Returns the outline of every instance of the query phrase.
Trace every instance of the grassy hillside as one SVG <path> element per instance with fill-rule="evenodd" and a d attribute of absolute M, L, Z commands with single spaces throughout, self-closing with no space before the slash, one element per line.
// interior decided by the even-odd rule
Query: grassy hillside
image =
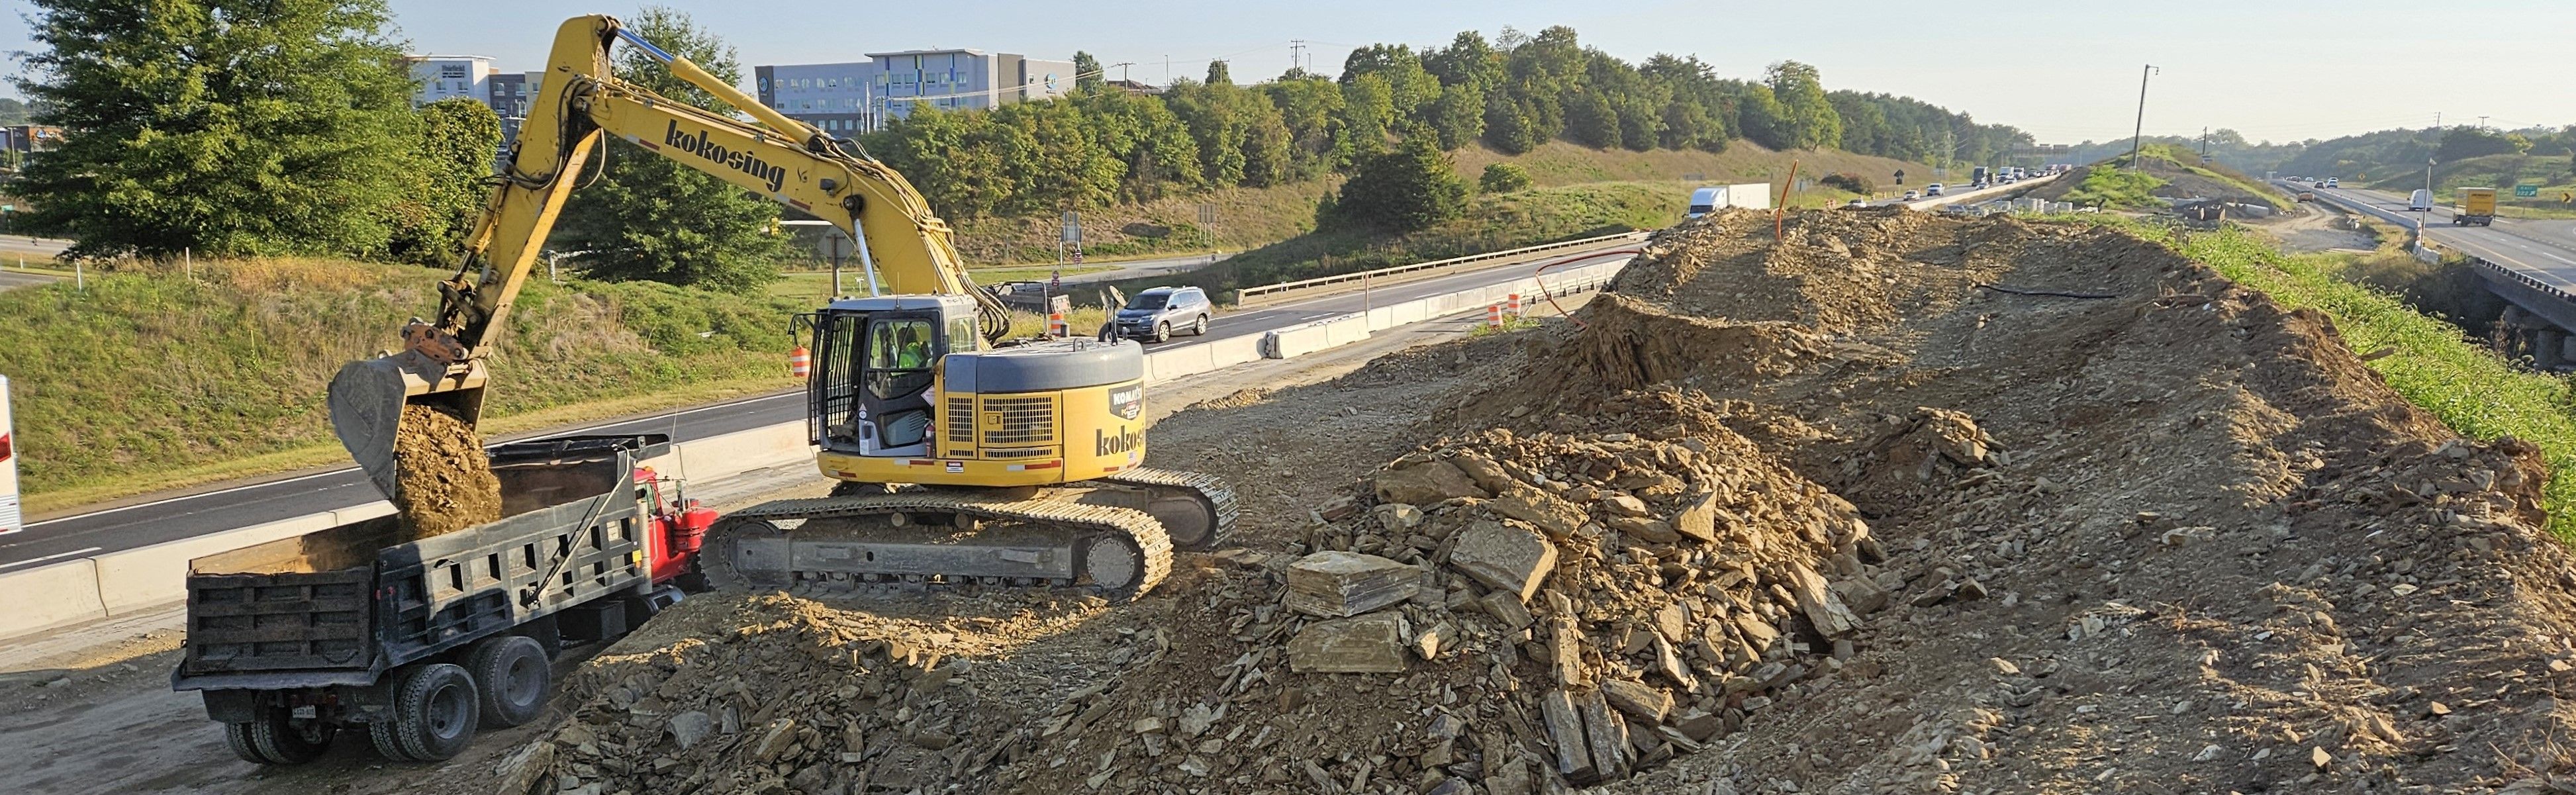
<path fill-rule="evenodd" d="M 1809 180 L 1839 171 L 1855 173 L 1875 181 L 1887 196 L 1903 190 L 1893 183 L 1893 173 L 1903 169 L 1914 186 L 1933 180 L 1930 166 L 1833 150 L 1787 153 L 1770 151 L 1748 141 L 1734 141 L 1726 152 L 1598 150 L 1557 139 L 1521 155 L 1505 155 L 1477 143 L 1451 153 L 1457 173 L 1472 186 L 1488 164 L 1512 162 L 1529 172 L 1536 188 L 1607 182 L 1669 183 L 1683 194 L 1700 184 L 1784 181 L 1795 159 L 1800 176 Z M 1339 181 L 1329 179 L 1268 188 L 1239 188 L 1081 212 L 1086 255 L 1091 260 L 1255 249 L 1312 232 L 1314 207 Z M 1052 262 L 1061 218 L 1050 215 L 971 219 L 959 223 L 958 245 L 968 260 L 975 263 Z M 1792 204 L 1805 207 L 1839 204 L 1854 194 L 1818 187 L 1793 197 Z M 1199 224 L 1201 204 L 1214 205 L 1214 224 Z"/>
<path fill-rule="evenodd" d="M 1692 182 L 1609 182 L 1532 189 L 1505 194 L 1475 195 L 1463 217 L 1420 232 L 1395 237 L 1351 231 L 1311 232 L 1238 255 L 1210 268 L 1175 276 L 1120 282 L 1121 290 L 1176 283 L 1198 285 L 1228 301 L 1227 291 L 1246 286 L 1316 277 L 1626 231 L 1664 227 L 1681 219 Z"/>
<path fill-rule="evenodd" d="M 239 474 L 343 461 L 322 409 L 325 385 L 343 363 L 394 345 L 402 321 L 434 312 L 440 270 L 319 260 L 198 262 L 194 280 L 158 267 L 89 276 L 86 292 L 64 283 L 0 292 L 0 372 L 11 376 L 22 474 L 33 511 Z M 539 280 L 523 292 L 495 361 L 485 430 L 503 432 L 574 419 L 559 410 L 579 402 L 597 413 L 617 413 L 783 387 L 788 317 L 800 304 L 644 283 L 556 285 Z"/>
<path fill-rule="evenodd" d="M 2296 205 L 2295 199 L 2255 179 L 2218 163 L 2201 163 L 2197 152 L 2168 145 L 2143 146 L 2138 158 L 2143 168 L 2131 169 L 2128 154 L 2079 168 L 2065 177 L 2035 189 L 2032 196 L 2116 209 L 2142 208 L 2159 204 L 2154 198 L 2217 198 L 2240 203 L 2265 204 L 2282 210 Z"/>
<path fill-rule="evenodd" d="M 2510 435 L 2541 447 L 2553 473 L 2542 495 L 2553 532 L 2563 538 L 2576 537 L 2576 419 L 2565 408 L 2576 403 L 2576 391 L 2566 377 L 2520 369 L 2489 348 L 2470 341 L 2459 326 L 2417 311 L 2398 296 L 2349 281 L 2339 273 L 2349 262 L 2341 255 L 2285 255 L 2253 234 L 2240 229 L 2182 235 L 2165 229 L 2105 219 L 2167 244 L 2248 287 L 2262 291 L 2286 307 L 2319 309 L 2333 319 L 2336 330 L 2356 352 L 2388 352 L 2367 362 L 2400 396 L 2431 412 L 2460 434 L 2487 442 Z"/>

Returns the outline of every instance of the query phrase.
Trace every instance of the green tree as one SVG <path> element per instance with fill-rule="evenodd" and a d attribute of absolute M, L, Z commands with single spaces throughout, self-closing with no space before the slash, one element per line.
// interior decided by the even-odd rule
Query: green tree
<path fill-rule="evenodd" d="M 552 243 L 558 248 L 583 252 L 577 261 L 590 277 L 613 281 L 646 280 L 748 293 L 776 278 L 776 263 L 788 250 L 788 239 L 771 231 L 778 214 L 775 204 L 750 196 L 722 180 L 611 136 L 597 154 L 609 160 L 598 183 L 573 192 Z M 624 21 L 628 28 L 670 53 L 687 58 L 726 83 L 739 83 L 741 69 L 734 49 L 679 10 L 649 6 Z M 636 48 L 626 48 L 613 66 L 620 77 L 675 100 L 725 113 L 733 112 L 707 93 L 677 78 L 662 64 Z"/>
<path fill-rule="evenodd" d="M 1362 159 L 1351 177 L 1341 188 L 1328 213 L 1318 219 L 1319 225 L 1346 228 L 1364 227 L 1396 232 L 1419 231 L 1462 214 L 1467 190 L 1455 173 L 1450 159 L 1429 136 L 1413 136 L 1389 151 Z"/>
<path fill-rule="evenodd" d="M 1489 193 L 1507 193 L 1527 189 L 1532 185 L 1532 179 L 1526 170 L 1517 165 L 1509 163 L 1494 163 L 1485 167 L 1479 181 L 1479 186 L 1482 191 Z"/>
<path fill-rule="evenodd" d="M 1385 148 L 1387 138 L 1401 117 L 1390 83 L 1379 74 L 1368 74 L 1342 84 L 1342 92 L 1344 96 L 1342 122 L 1347 133 L 1345 155 L 1354 160 Z"/>
<path fill-rule="evenodd" d="M 1622 134 L 1617 112 L 1602 91 L 1586 90 L 1578 93 L 1562 102 L 1565 115 L 1565 134 L 1568 139 L 1586 146 L 1603 149 L 1620 147 Z"/>
<path fill-rule="evenodd" d="M 29 0 L 33 40 L 43 49 L 24 55 L 29 74 L 15 83 L 39 109 L 36 122 L 64 127 L 67 139 L 59 149 L 31 161 L 13 188 L 36 206 L 22 218 L 24 231 L 75 238 L 71 257 L 176 253 L 372 255 L 383 251 L 392 234 L 387 210 L 403 188 L 417 128 L 408 104 L 412 90 L 383 0 L 276 0 L 272 2 L 160 0 L 145 7 L 116 0 Z"/>
<path fill-rule="evenodd" d="M 1446 86 L 1427 114 L 1427 122 L 1434 131 L 1442 150 L 1454 150 L 1478 139 L 1484 132 L 1484 90 L 1475 85 L 1462 83 Z"/>
<path fill-rule="evenodd" d="M 420 108 L 417 162 L 403 171 L 411 183 L 389 209 L 394 219 L 388 253 L 396 259 L 424 264 L 454 265 L 464 238 L 488 199 L 497 151 L 503 138 L 500 117 L 484 103 L 461 97 L 432 102 Z"/>
<path fill-rule="evenodd" d="M 1341 166 L 1347 148 L 1344 121 L 1345 95 L 1342 87 L 1326 79 L 1292 69 L 1291 73 L 1260 87 L 1277 108 L 1289 133 L 1292 148 L 1291 168 L 1298 179 L 1316 178 Z"/>
<path fill-rule="evenodd" d="M 1209 85 L 1234 85 L 1230 75 L 1230 70 L 1226 60 L 1211 60 L 1208 66 L 1205 83 Z"/>
<path fill-rule="evenodd" d="M 1814 67 L 1795 61 L 1782 61 L 1771 66 L 1765 79 L 1781 110 L 1775 133 L 1786 148 L 1813 149 L 1838 146 L 1841 140 L 1842 123 L 1822 86 L 1819 73 Z"/>
<path fill-rule="evenodd" d="M 1077 51 L 1074 55 L 1073 60 L 1075 75 L 1075 89 L 1077 93 L 1090 93 L 1100 91 L 1105 85 L 1105 73 L 1098 59 L 1085 51 Z"/>
<path fill-rule="evenodd" d="M 2433 157 L 2444 162 L 2495 154 L 2515 154 L 2529 149 L 2529 142 L 2500 131 L 2468 126 L 2452 127 L 2443 134 L 2440 144 Z"/>

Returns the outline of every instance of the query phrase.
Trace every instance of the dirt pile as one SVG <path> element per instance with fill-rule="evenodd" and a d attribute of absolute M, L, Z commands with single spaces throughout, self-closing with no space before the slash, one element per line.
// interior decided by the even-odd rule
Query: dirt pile
<path fill-rule="evenodd" d="M 501 489 L 476 431 L 451 414 L 427 406 L 406 405 L 400 421 L 394 447 L 398 484 L 393 500 L 410 538 L 426 538 L 445 534 L 501 519 Z"/>
<path fill-rule="evenodd" d="M 970 614 L 919 618 L 844 610 L 784 595 L 693 600 L 657 619 L 626 646 L 649 651 L 602 654 L 565 686 L 574 701 L 569 716 L 548 738 L 503 763 L 504 790 L 550 777 L 559 789 L 635 793 L 825 793 L 908 792 L 956 783 L 978 792 L 991 786 L 993 770 L 1030 752 L 1048 706 L 1081 694 L 1059 684 L 1103 668 L 1149 661 L 1159 648 L 1154 633 L 1118 635 L 1106 648 L 1053 646 L 1038 654 L 1011 654 L 1015 648 L 1099 616 L 1104 604 L 1092 599 L 1057 605 L 1043 599 L 972 600 Z"/>
<path fill-rule="evenodd" d="M 1183 558 L 1158 594 L 1136 605 L 822 604 L 784 597 L 691 601 L 708 622 L 653 625 L 595 672 L 541 768 L 611 792 L 737 791 L 853 795 L 912 792 L 1386 792 L 1515 795 L 1589 786 L 1616 793 L 2547 792 L 2576 767 L 2558 691 L 2576 686 L 2576 584 L 2563 549 L 2537 528 L 2540 463 L 2526 444 L 2466 442 L 2386 389 L 2317 314 L 2287 311 L 2154 244 L 2094 226 L 1867 211 L 1793 213 L 1784 244 L 1745 213 L 1666 230 L 1584 321 L 1423 350 L 1317 387 L 1238 393 L 1157 426 L 1159 464 L 1228 476 L 1246 496 L 1235 549 Z M 717 738 L 679 749 L 672 717 L 704 712 Z M 897 621 L 889 608 L 960 616 Z"/>

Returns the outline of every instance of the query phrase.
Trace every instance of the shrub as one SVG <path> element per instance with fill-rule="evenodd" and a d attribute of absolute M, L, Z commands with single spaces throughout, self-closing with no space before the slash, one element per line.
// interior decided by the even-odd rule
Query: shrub
<path fill-rule="evenodd" d="M 1526 189 L 1532 186 L 1532 179 L 1527 171 L 1516 165 L 1508 163 L 1495 163 L 1485 167 L 1479 181 L 1480 190 L 1487 193 L 1508 193 Z"/>
<path fill-rule="evenodd" d="M 1848 172 L 1838 172 L 1825 176 L 1820 180 L 1824 185 L 1857 194 L 1870 195 L 1875 193 L 1875 185 L 1873 181 L 1859 174 Z"/>

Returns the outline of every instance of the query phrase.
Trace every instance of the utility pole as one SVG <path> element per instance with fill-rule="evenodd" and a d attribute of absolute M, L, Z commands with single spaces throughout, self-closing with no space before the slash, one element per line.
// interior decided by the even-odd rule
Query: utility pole
<path fill-rule="evenodd" d="M 2133 170 L 2142 168 L 2139 158 L 2143 126 L 2143 115 L 2149 76 L 2160 71 L 2150 63 L 2142 69 L 2140 96 L 2136 126 L 2133 132 L 2133 146 L 2130 166 Z"/>
<path fill-rule="evenodd" d="M 1303 39 L 1292 39 L 1289 43 L 1292 70 L 1302 70 L 1303 65 L 1302 54 L 1305 44 Z"/>
<path fill-rule="evenodd" d="M 2205 126 L 2201 139 L 2201 157 L 2205 163 L 2208 159 L 2209 128 Z"/>
<path fill-rule="evenodd" d="M 2483 132 L 2486 120 L 2489 116 L 2486 115 L 2480 115 L 2478 128 Z"/>

